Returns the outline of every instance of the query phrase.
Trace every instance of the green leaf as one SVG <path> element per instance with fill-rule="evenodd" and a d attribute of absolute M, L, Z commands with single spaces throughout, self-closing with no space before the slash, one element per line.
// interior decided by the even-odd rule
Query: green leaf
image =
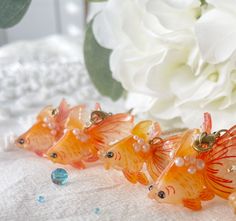
<path fill-rule="evenodd" d="M 111 52 L 111 50 L 101 47 L 96 40 L 93 33 L 92 28 L 92 20 L 88 25 L 85 36 L 84 47 L 84 54 L 85 64 L 91 79 L 95 86 L 102 95 L 110 97 L 112 100 L 116 100 L 120 98 L 123 94 L 124 90 L 119 82 L 112 78 L 112 74 L 109 67 L 109 59 Z"/>
<path fill-rule="evenodd" d="M 0 0 L 0 28 L 7 28 L 11 27 L 15 25 L 22 19 L 28 8 L 31 2 L 31 0 Z"/>

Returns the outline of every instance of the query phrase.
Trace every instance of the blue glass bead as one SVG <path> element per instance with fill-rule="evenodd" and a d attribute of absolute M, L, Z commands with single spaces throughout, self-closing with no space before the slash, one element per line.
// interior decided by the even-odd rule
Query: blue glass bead
<path fill-rule="evenodd" d="M 100 208 L 95 208 L 95 212 L 94 210 L 95 214 L 100 214 Z"/>
<path fill-rule="evenodd" d="M 52 182 L 58 185 L 63 185 L 67 183 L 68 179 L 68 175 L 67 171 L 61 168 L 58 168 L 52 172 L 51 175 Z"/>
<path fill-rule="evenodd" d="M 39 203 L 44 203 L 45 202 L 45 198 L 43 196 L 39 196 L 38 195 L 37 200 Z"/>

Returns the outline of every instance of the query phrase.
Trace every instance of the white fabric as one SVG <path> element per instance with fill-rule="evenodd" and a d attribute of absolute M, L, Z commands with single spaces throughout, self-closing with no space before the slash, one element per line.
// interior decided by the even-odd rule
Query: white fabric
<path fill-rule="evenodd" d="M 66 65 L 55 67 L 55 58 L 64 64 L 74 59 L 81 60 L 79 44 L 67 39 L 55 37 L 38 42 L 14 44 L 0 49 L 0 58 L 6 58 L 4 65 L 0 65 L 0 80 L 4 79 L 5 83 L 1 85 L 0 92 L 0 184 L 0 220 L 34 221 L 57 220 L 82 221 L 99 220 L 106 221 L 131 220 L 180 221 L 231 221 L 236 219 L 226 201 L 218 199 L 205 203 L 202 211 L 196 212 L 180 207 L 155 203 L 147 197 L 147 188 L 140 185 L 133 185 L 126 181 L 121 173 L 115 170 L 105 171 L 101 165 L 95 164 L 84 170 L 79 171 L 73 168 L 54 164 L 29 152 L 17 149 L 11 143 L 15 135 L 29 127 L 33 117 L 42 106 L 49 103 L 55 104 L 63 97 L 69 98 L 72 103 L 87 101 L 92 94 L 91 103 L 98 99 L 108 110 L 117 111 L 122 108 L 121 102 L 114 104 L 98 95 L 89 81 L 83 66 L 81 63 L 71 69 Z M 66 86 L 61 83 L 55 83 L 42 85 L 35 91 L 30 89 L 28 82 L 40 82 L 44 77 L 45 82 L 49 82 L 49 75 L 53 75 L 52 68 L 57 74 L 57 78 L 62 78 L 66 72 L 72 80 L 84 78 L 84 81 L 76 81 L 78 85 L 70 85 L 69 90 L 59 90 L 58 85 L 62 89 Z M 58 186 L 52 183 L 50 177 L 51 171 L 58 167 L 64 167 L 69 172 L 69 182 L 64 186 Z M 17 85 L 12 88 L 12 96 L 8 97 L 4 90 L 11 88 L 12 78 L 14 83 L 14 79 L 18 79 Z M 41 54 L 41 61 L 49 57 L 54 59 L 50 64 L 42 67 L 42 62 L 36 62 Z M 44 203 L 37 202 L 37 196 L 42 196 L 46 199 Z M 21 68 L 16 68 L 17 60 L 21 57 Z M 8 61 L 13 56 L 20 56 L 14 61 Z M 31 65 L 35 71 L 31 73 L 27 68 Z M 17 93 L 13 93 L 24 85 L 28 85 Z M 21 76 L 27 76 L 27 80 L 17 77 L 17 73 Z M 41 76 L 36 70 L 45 71 Z M 85 88 L 90 92 L 82 93 Z M 46 94 L 43 98 L 38 95 Z M 29 57 L 25 55 L 26 50 Z M 95 213 L 98 207 L 99 212 Z M 13 78 L 9 77 L 13 74 Z"/>

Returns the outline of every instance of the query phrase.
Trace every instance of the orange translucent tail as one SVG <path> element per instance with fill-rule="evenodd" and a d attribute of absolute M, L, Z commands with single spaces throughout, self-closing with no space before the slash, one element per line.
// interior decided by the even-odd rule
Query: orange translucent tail
<path fill-rule="evenodd" d="M 98 124 L 93 125 L 85 130 L 85 133 L 91 137 L 92 137 L 95 143 L 95 146 L 99 149 L 103 148 L 110 144 L 112 142 L 120 140 L 125 137 L 131 134 L 130 133 L 130 132 L 133 125 L 133 121 L 134 119 L 132 115 L 124 113 L 119 113 L 121 114 L 115 114 L 107 117 Z"/>
<path fill-rule="evenodd" d="M 227 199 L 230 194 L 236 190 L 236 126 L 234 126 L 216 139 L 212 149 L 210 151 L 199 154 L 199 158 L 203 159 L 205 163 L 205 175 L 204 175 L 206 183 L 209 189 L 210 189 L 217 195 L 221 197 Z"/>
<path fill-rule="evenodd" d="M 163 171 L 169 163 L 171 159 L 170 156 L 170 152 L 174 150 L 178 147 L 181 140 L 182 135 L 175 135 L 163 140 L 159 140 L 159 142 L 151 145 L 150 156 L 147 160 L 146 165 L 147 165 L 147 169 L 150 175 L 155 182 L 159 176 Z"/>

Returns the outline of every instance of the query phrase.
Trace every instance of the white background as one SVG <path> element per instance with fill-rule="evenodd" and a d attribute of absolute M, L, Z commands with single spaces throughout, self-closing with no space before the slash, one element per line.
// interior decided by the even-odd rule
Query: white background
<path fill-rule="evenodd" d="M 6 29 L 0 29 L 0 46 L 4 44 L 20 40 L 28 40 L 40 38 L 50 35 L 55 34 L 59 34 L 82 37 L 86 22 L 86 19 L 90 19 L 97 11 L 103 7 L 104 3 L 93 3 L 86 6 L 87 0 L 33 0 L 25 16 L 21 22 L 12 28 Z M 88 11 L 88 15 L 86 17 L 86 7 Z"/>

